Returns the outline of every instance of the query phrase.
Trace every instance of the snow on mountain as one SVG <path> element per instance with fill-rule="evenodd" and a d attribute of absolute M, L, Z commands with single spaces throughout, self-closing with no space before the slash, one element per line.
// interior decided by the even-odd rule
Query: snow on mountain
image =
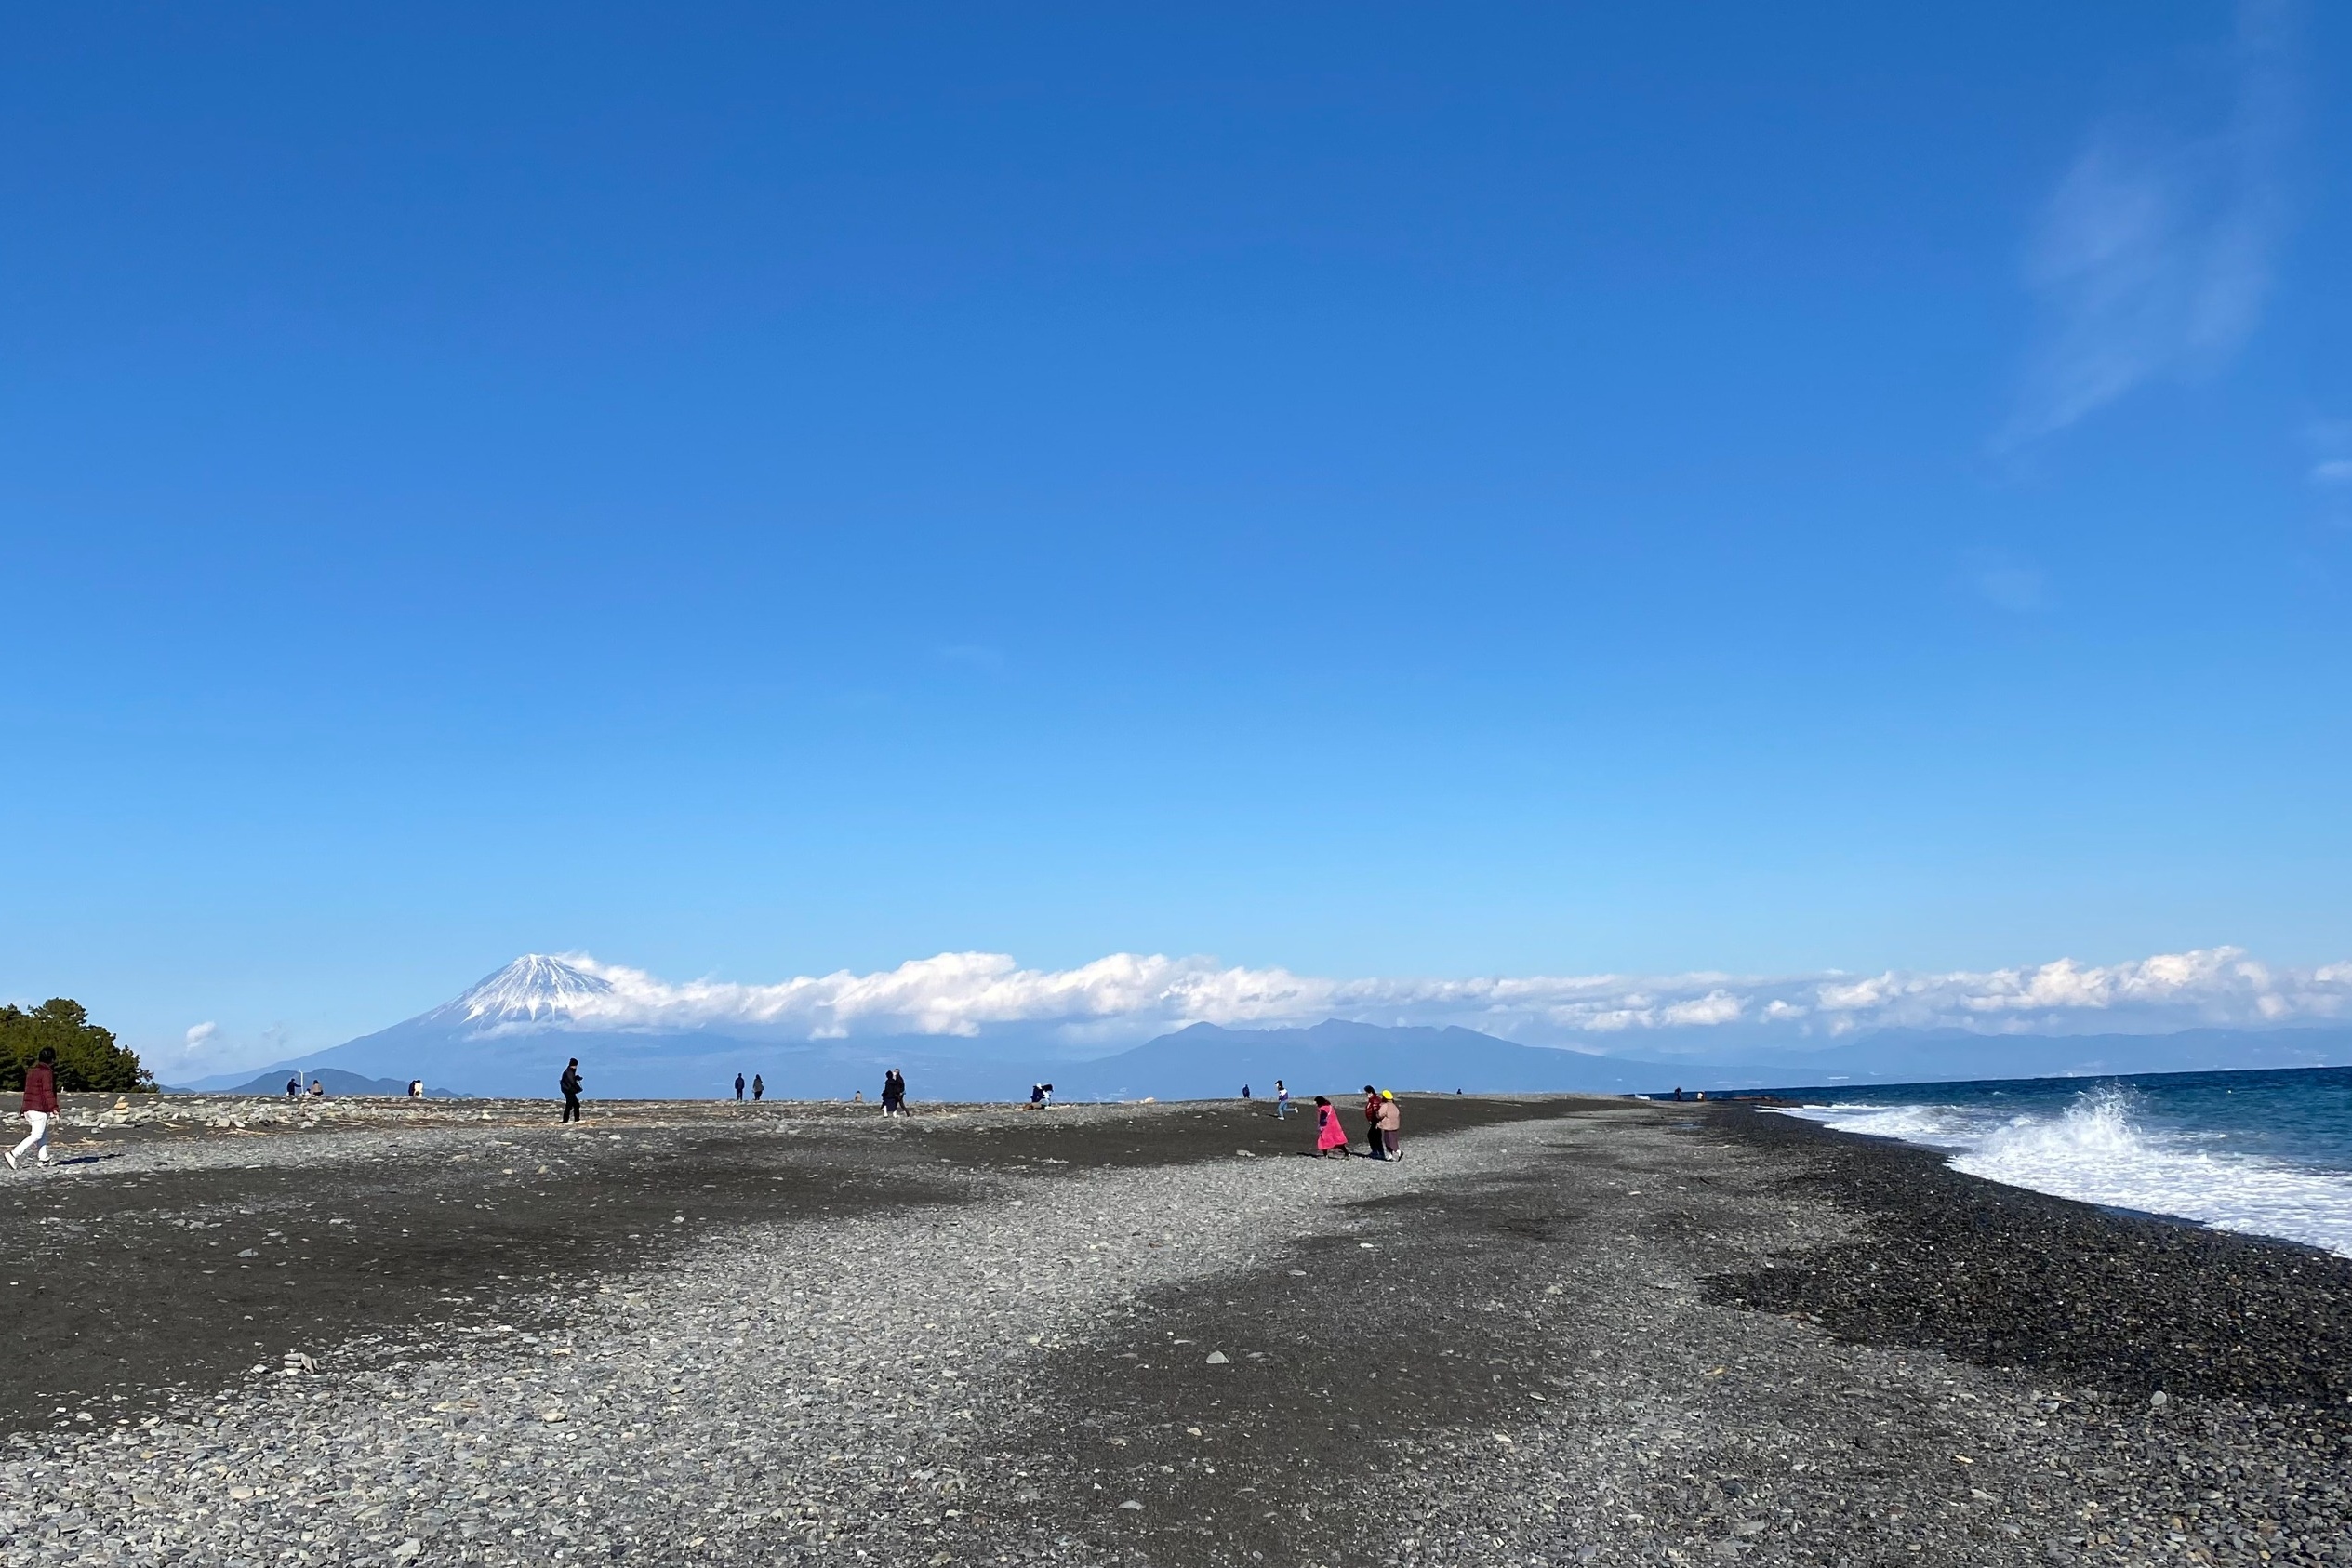
<path fill-rule="evenodd" d="M 608 980 L 558 958 L 538 954 L 525 954 L 482 980 L 456 999 L 424 1015 L 423 1018 L 480 1023 L 491 1028 L 502 1025 L 555 1025 L 582 1017 L 613 997 L 615 988 Z"/>

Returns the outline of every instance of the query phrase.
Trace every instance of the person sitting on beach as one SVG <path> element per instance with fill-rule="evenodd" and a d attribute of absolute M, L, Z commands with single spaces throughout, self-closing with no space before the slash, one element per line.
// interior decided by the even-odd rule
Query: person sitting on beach
<path fill-rule="evenodd" d="M 1379 1123 L 1381 1100 L 1380 1093 L 1374 1085 L 1368 1084 L 1364 1086 L 1365 1098 L 1363 1110 L 1367 1124 L 1367 1157 L 1376 1160 L 1384 1159 Z"/>
<path fill-rule="evenodd" d="M 1314 1100 L 1317 1132 L 1316 1153 L 1318 1157 L 1327 1157 L 1335 1154 L 1342 1158 L 1347 1158 L 1349 1139 L 1335 1107 L 1326 1096 L 1317 1095 Z"/>
<path fill-rule="evenodd" d="M 309 1095 L 315 1097 L 324 1097 L 326 1093 L 323 1080 L 314 1078 L 312 1083 Z"/>
<path fill-rule="evenodd" d="M 412 1098 L 422 1098 L 424 1094 L 424 1086 L 422 1079 L 415 1079 L 408 1083 L 407 1096 Z"/>

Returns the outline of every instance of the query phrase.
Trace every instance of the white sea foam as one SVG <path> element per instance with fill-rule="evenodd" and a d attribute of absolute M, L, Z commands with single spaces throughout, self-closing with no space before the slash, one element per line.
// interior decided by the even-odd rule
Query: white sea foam
<path fill-rule="evenodd" d="M 2280 1237 L 2352 1257 L 2352 1174 L 2214 1150 L 2192 1135 L 2149 1128 L 2136 1113 L 2128 1092 L 2107 1086 L 2080 1095 L 2057 1114 L 2002 1115 L 1959 1106 L 1810 1106 L 1788 1113 L 1847 1130 L 1948 1150 L 1953 1168 L 1988 1179 L 2093 1203 L 2189 1218 L 2223 1229 Z"/>

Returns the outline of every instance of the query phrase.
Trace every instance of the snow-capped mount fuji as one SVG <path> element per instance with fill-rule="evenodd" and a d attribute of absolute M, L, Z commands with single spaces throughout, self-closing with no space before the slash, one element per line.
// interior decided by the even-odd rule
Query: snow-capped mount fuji
<path fill-rule="evenodd" d="M 546 1095 L 571 1056 L 591 1063 L 591 1091 L 611 1097 L 670 1097 L 711 1095 L 737 1070 L 759 1070 L 751 1056 L 770 1061 L 797 1048 L 733 1038 L 723 1030 L 647 1022 L 606 977 L 564 958 L 530 952 L 485 977 L 455 998 L 405 1021 L 323 1052 L 277 1064 L 267 1071 L 339 1069 L 370 1078 L 414 1079 L 461 1093 L 495 1096 Z M 193 1089 L 228 1088 L 245 1083 L 253 1074 L 241 1072 L 198 1082 Z"/>
<path fill-rule="evenodd" d="M 990 1099 L 1025 1097 L 1030 1083 L 1054 1075 L 1028 1065 L 1026 1039 L 974 1052 L 976 1043 L 921 1036 L 880 1036 L 813 1043 L 762 1034 L 759 1025 L 734 1018 L 709 1021 L 647 1004 L 589 962 L 535 953 L 522 955 L 454 998 L 399 1024 L 311 1056 L 196 1081 L 191 1090 L 233 1090 L 264 1076 L 334 1068 L 369 1079 L 424 1080 L 431 1088 L 493 1096 L 549 1096 L 568 1058 L 578 1057 L 591 1098 L 710 1097 L 730 1094 L 735 1074 L 761 1074 L 776 1096 L 846 1098 L 857 1088 L 877 1095 L 884 1066 L 897 1066 L 924 1083 L 924 1097 Z"/>
<path fill-rule="evenodd" d="M 526 953 L 483 979 L 456 999 L 422 1016 L 422 1019 L 469 1022 L 485 1027 L 551 1024 L 586 1017 L 614 998 L 612 982 L 556 957 Z"/>

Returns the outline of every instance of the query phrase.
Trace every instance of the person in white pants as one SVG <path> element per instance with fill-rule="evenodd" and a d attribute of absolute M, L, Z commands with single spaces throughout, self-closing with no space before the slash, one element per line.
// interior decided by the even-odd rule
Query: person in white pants
<path fill-rule="evenodd" d="M 11 1168 L 17 1168 L 20 1155 L 37 1149 L 39 1163 L 46 1166 L 52 1163 L 47 1141 L 50 1123 L 59 1110 L 55 1079 L 55 1048 L 45 1045 L 39 1049 L 35 1061 L 26 1068 L 21 1110 L 31 1129 L 27 1136 L 6 1155 Z"/>

